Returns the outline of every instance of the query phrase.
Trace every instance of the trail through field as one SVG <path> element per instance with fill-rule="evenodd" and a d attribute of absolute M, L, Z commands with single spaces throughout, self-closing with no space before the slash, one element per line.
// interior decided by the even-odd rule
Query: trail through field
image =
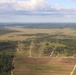
<path fill-rule="evenodd" d="M 32 55 L 32 49 L 34 44 L 32 40 L 30 47 L 29 53 L 29 57 L 33 56 Z"/>
<path fill-rule="evenodd" d="M 56 45 L 53 49 L 52 47 L 53 50 L 50 55 L 50 57 L 52 57 L 54 53 L 55 49 L 56 51 L 57 46 Z"/>
<path fill-rule="evenodd" d="M 16 53 L 21 53 L 23 49 L 24 45 L 22 43 L 18 43 L 18 47 L 16 49 Z M 11 70 L 11 75 L 14 75 L 13 70 Z M 12 64 L 14 64 L 15 59 L 14 57 Z"/>
<path fill-rule="evenodd" d="M 32 52 L 32 46 L 30 46 L 29 55 L 30 58 L 31 56 L 31 52 L 32 54 L 31 50 Z"/>
<path fill-rule="evenodd" d="M 14 71 L 11 71 L 11 75 L 14 75 L 13 72 Z"/>
<path fill-rule="evenodd" d="M 76 68 L 76 63 L 75 65 L 70 75 L 74 75 L 73 74 Z"/>
<path fill-rule="evenodd" d="M 39 49 L 39 57 L 41 57 L 44 51 L 45 46 L 43 44 Z"/>
<path fill-rule="evenodd" d="M 16 50 L 17 50 L 17 53 L 22 53 L 23 52 L 24 44 L 22 43 L 18 43 L 18 46 Z"/>

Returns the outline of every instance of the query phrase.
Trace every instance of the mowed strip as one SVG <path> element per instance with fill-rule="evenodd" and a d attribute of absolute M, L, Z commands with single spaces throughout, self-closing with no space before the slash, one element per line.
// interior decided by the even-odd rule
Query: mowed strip
<path fill-rule="evenodd" d="M 15 58 L 15 60 L 14 65 L 15 63 L 14 75 L 22 75 L 20 74 L 25 75 L 51 75 L 49 74 L 54 75 L 70 75 L 70 73 L 73 68 L 76 61 L 75 59 L 71 58 L 52 58 L 48 57 L 42 58 L 31 58 L 27 57 L 29 58 Z"/>

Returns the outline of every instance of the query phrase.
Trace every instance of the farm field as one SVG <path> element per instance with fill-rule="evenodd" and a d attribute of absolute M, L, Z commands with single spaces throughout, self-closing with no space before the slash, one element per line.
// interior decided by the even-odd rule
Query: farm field
<path fill-rule="evenodd" d="M 51 58 L 47 57 L 45 58 L 29 58 L 15 59 L 16 60 L 15 63 L 15 67 L 16 67 L 14 71 L 13 70 L 14 74 L 15 75 L 22 75 L 20 74 L 25 75 L 51 75 L 49 74 L 54 75 L 70 75 L 73 68 L 76 62 L 76 59 L 72 58 Z M 75 75 L 76 73 L 74 74 Z"/>
<path fill-rule="evenodd" d="M 0 51 L 0 67 L 1 67 L 0 71 L 0 75 L 5 75 L 3 74 L 10 75 L 71 75 L 71 74 L 73 70 L 75 65 L 76 65 L 76 30 L 73 28 L 68 27 L 68 28 L 37 28 L 30 28 L 22 26 L 6 26 L 0 36 L 0 46 L 1 44 Z M 72 75 L 76 75 L 76 67 L 75 69 Z M 9 66 L 7 68 L 7 61 Z M 7 59 L 9 59 L 9 60 L 5 60 Z M 4 62 L 3 64 L 1 63 Z M 5 58 L 6 56 L 6 59 Z M 10 64 L 12 65 L 9 65 Z"/>

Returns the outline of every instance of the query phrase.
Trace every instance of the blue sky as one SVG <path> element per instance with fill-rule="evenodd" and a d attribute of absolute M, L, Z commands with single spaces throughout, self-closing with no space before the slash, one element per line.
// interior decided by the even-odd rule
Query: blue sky
<path fill-rule="evenodd" d="M 76 22 L 76 0 L 0 0 L 0 22 Z"/>
<path fill-rule="evenodd" d="M 50 4 L 54 6 L 59 5 L 62 7 L 60 8 L 76 8 L 76 0 L 48 0 Z"/>

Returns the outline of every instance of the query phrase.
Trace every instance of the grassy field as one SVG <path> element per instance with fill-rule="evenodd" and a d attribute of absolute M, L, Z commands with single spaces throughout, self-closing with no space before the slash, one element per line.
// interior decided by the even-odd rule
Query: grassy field
<path fill-rule="evenodd" d="M 56 42 L 46 42 L 46 40 L 42 42 L 38 43 L 40 44 L 37 43 L 37 45 L 38 46 L 42 46 L 39 49 L 37 48 L 36 51 L 40 50 L 39 51 L 37 54 L 33 49 L 32 51 L 33 46 L 35 46 L 36 44 L 33 44 L 28 47 L 30 48 L 26 48 L 29 50 L 25 50 L 25 46 L 24 48 L 25 44 L 22 42 L 29 38 L 36 39 L 36 37 L 41 37 L 46 35 L 39 36 L 35 36 L 35 34 L 40 34 L 40 33 L 44 34 L 42 33 L 49 35 L 60 35 L 55 37 L 57 38 L 55 39 L 67 39 L 71 40 L 72 39 L 76 39 L 76 30 L 71 28 L 55 29 L 44 29 L 28 28 L 24 28 L 20 26 L 10 26 L 5 28 L 8 28 L 6 29 L 18 31 L 19 32 L 13 32 L 2 35 L 0 35 L 0 41 L 12 40 L 13 41 L 18 41 L 18 45 L 16 51 L 14 61 L 13 60 L 14 65 L 13 74 L 16 75 L 70 75 L 70 73 L 71 73 L 73 69 L 75 64 L 76 64 L 76 57 L 71 56 L 67 57 L 61 54 L 60 56 L 60 53 L 58 57 L 53 56 L 55 57 L 50 57 L 50 55 L 46 56 L 43 54 L 46 43 L 48 46 L 46 47 L 50 46 L 55 47 L 66 47 L 66 46 L 63 42 L 61 43 L 54 41 Z M 76 70 L 75 70 L 73 75 L 76 75 Z M 64 36 L 59 36 L 61 35 L 66 35 Z M 50 36 L 50 37 L 54 38 L 51 36 Z M 65 49 L 64 51 L 66 51 Z M 30 35 L 31 34 L 33 35 Z"/>
<path fill-rule="evenodd" d="M 76 68 L 73 74 L 74 75 L 76 75 Z"/>
<path fill-rule="evenodd" d="M 29 28 L 25 28 L 18 26 L 10 26 L 5 28 L 8 28 L 6 29 L 18 31 L 20 32 L 16 32 L 8 33 L 4 35 L 0 36 L 0 40 L 9 40 L 18 41 L 16 40 L 20 41 L 18 40 L 22 41 L 28 38 L 34 37 L 36 36 L 23 36 L 21 35 L 27 34 L 31 34 L 44 33 L 52 35 L 54 34 L 61 35 L 59 34 L 68 35 L 73 34 L 70 36 L 76 36 L 76 30 L 74 29 L 69 28 L 57 29 L 43 29 Z"/>
<path fill-rule="evenodd" d="M 32 51 L 32 55 L 33 56 L 29 57 L 29 51 L 25 50 L 24 50 L 23 46 L 24 48 L 23 44 L 19 44 L 18 46 L 18 50 L 15 57 L 14 61 L 14 65 L 15 69 L 13 71 L 14 75 L 22 75 L 20 74 L 25 75 L 70 75 L 73 69 L 75 64 L 76 64 L 76 58 L 72 57 L 65 57 L 61 55 L 61 57 L 52 57 L 46 56 L 38 57 L 38 55 L 33 52 Z M 62 44 L 50 43 L 50 45 L 61 46 L 59 47 L 64 46 L 66 46 Z M 43 45 L 44 45 L 44 43 L 40 43 Z M 74 72 L 74 75 L 76 74 L 76 72 Z"/>
<path fill-rule="evenodd" d="M 54 75 L 70 75 L 71 72 L 73 68 L 75 63 L 76 63 L 76 59 L 72 58 L 51 58 L 48 57 L 44 58 L 20 58 L 22 59 L 17 58 L 19 59 L 15 58 L 15 66 L 14 75 L 22 75 L 20 74 L 25 75 L 51 75 L 49 74 Z M 74 74 L 75 75 L 76 73 Z"/>

